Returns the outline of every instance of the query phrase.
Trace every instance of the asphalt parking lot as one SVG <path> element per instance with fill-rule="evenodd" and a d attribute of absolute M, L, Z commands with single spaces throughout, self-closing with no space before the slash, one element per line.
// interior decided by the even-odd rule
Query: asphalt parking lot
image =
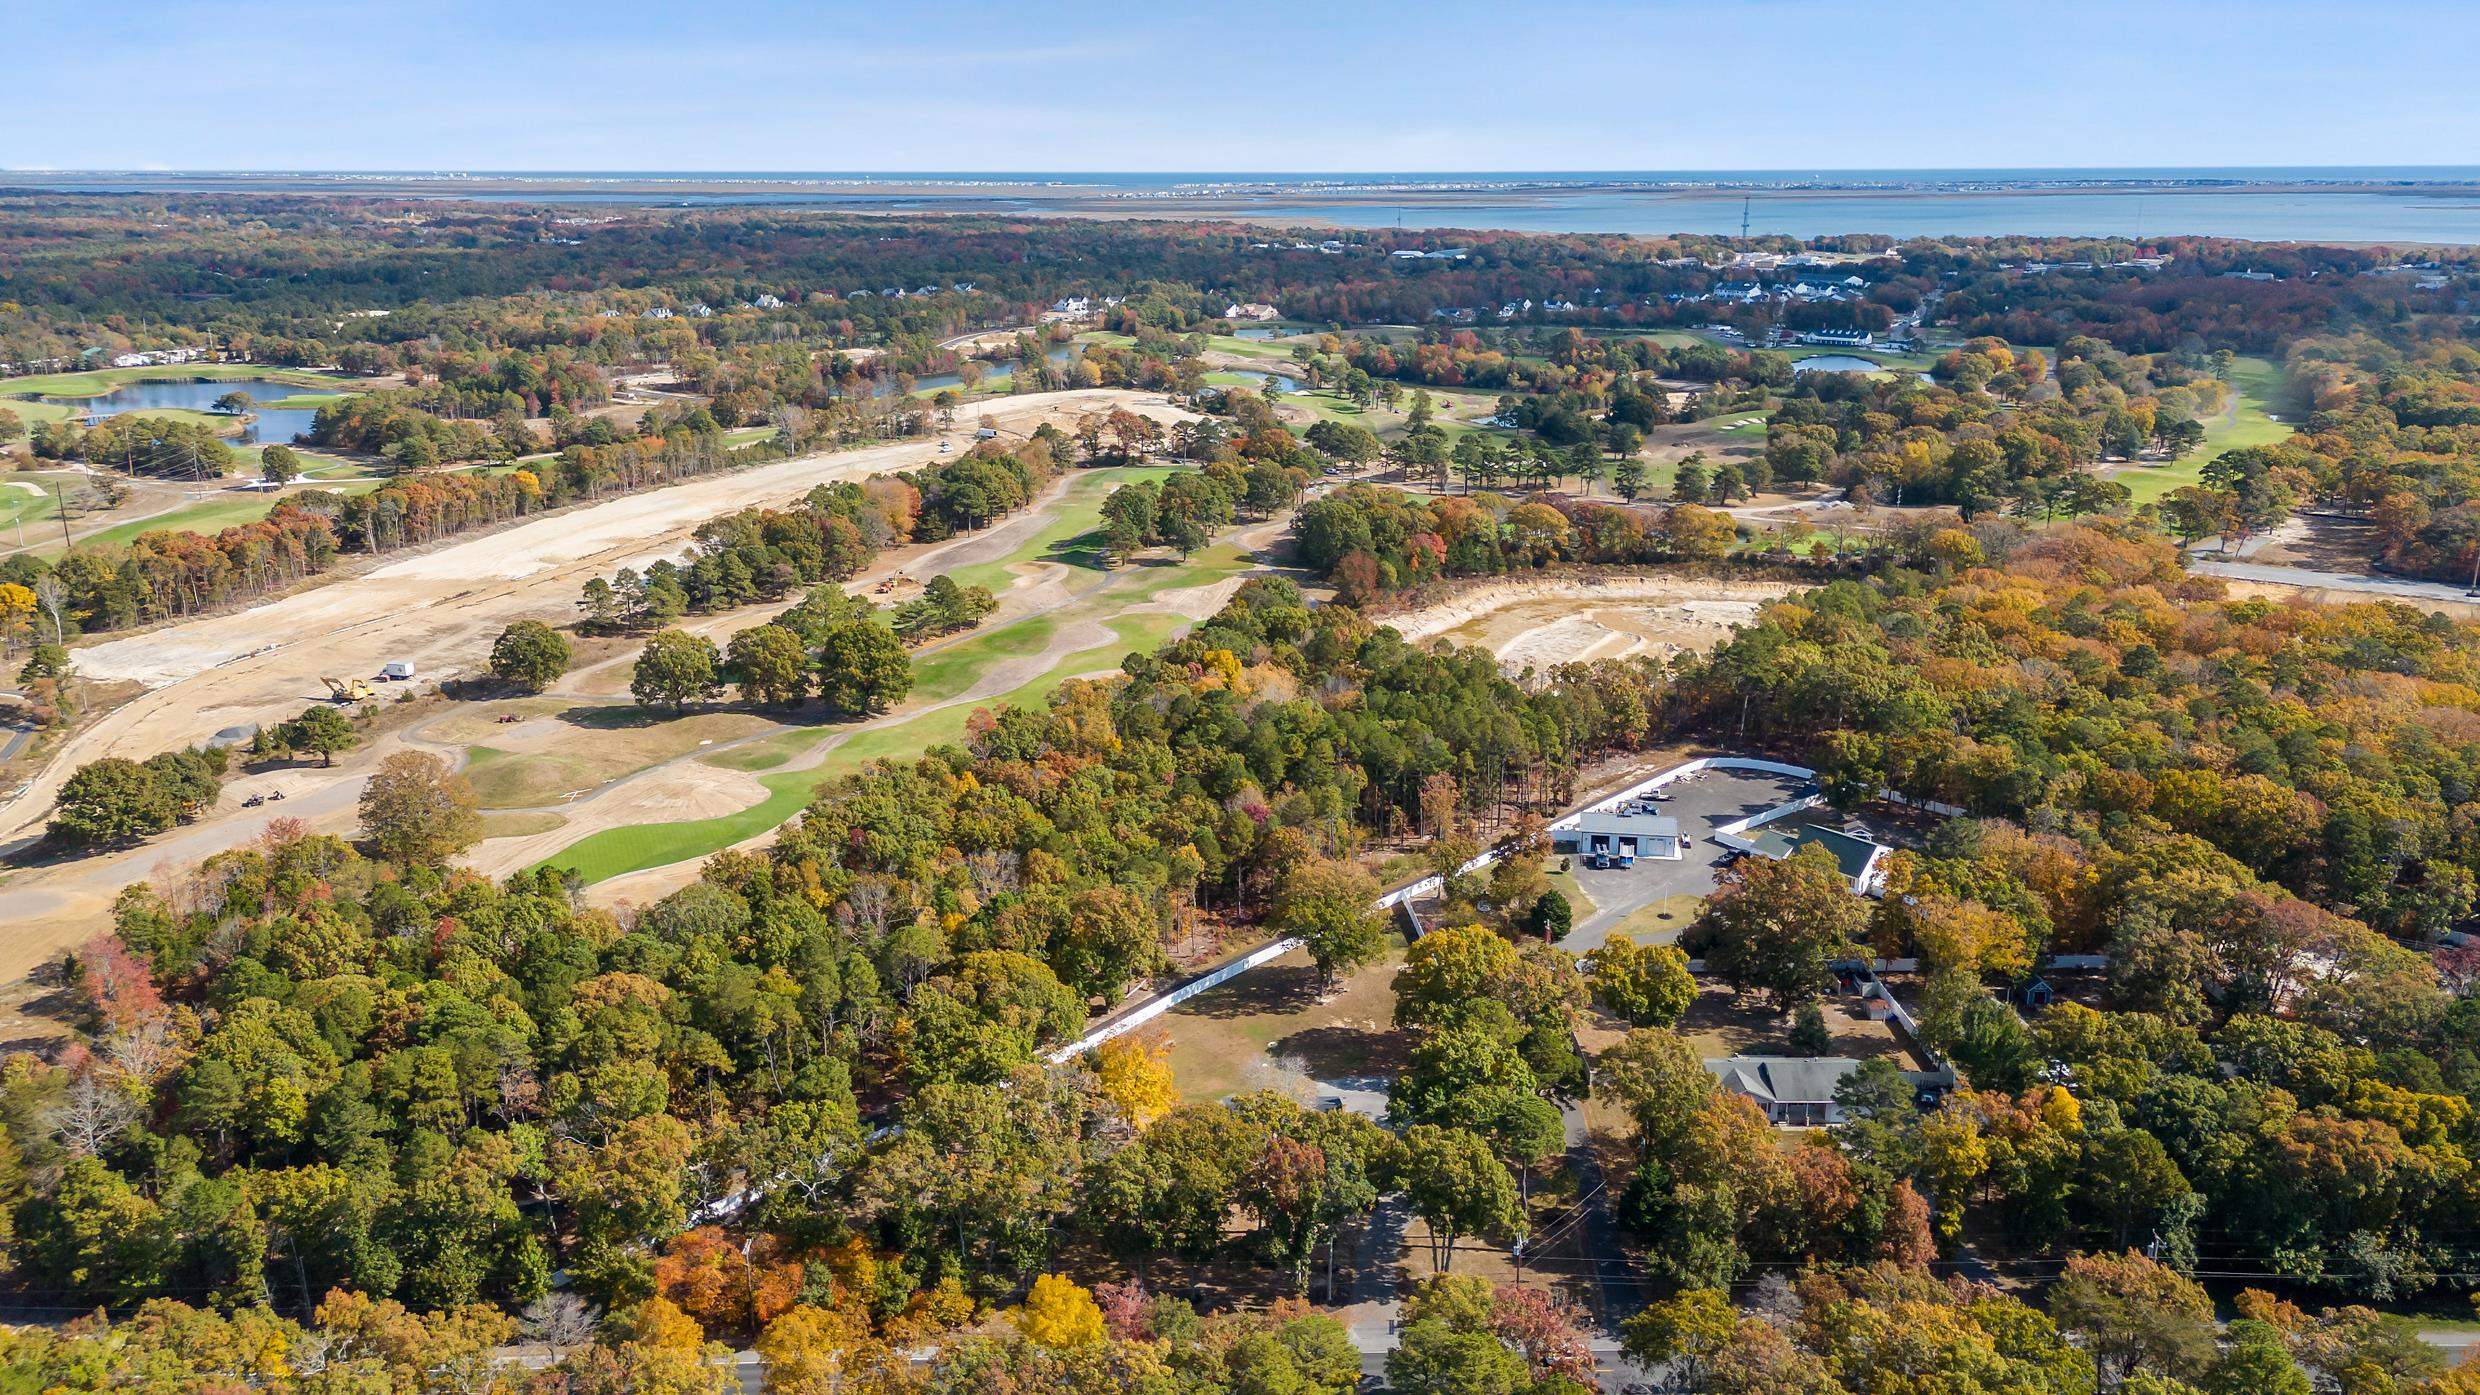
<path fill-rule="evenodd" d="M 1710 838 L 1715 826 L 1748 817 L 1814 792 L 1812 782 L 1786 776 L 1715 770 L 1673 782 L 1665 789 L 1672 797 L 1657 807 L 1677 820 L 1688 844 L 1680 861 L 1638 860 L 1632 868 L 1591 869 L 1578 857 L 1570 859 L 1570 874 L 1596 907 L 1592 914 L 1581 919 L 1561 945 L 1579 956 L 1601 946 L 1611 929 L 1645 906 L 1678 895 L 1704 896 L 1716 886 L 1716 862 L 1724 850 Z"/>

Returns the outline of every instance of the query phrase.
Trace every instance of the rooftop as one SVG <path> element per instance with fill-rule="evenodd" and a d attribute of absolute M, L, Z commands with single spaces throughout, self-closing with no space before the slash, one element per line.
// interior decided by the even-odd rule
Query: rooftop
<path fill-rule="evenodd" d="M 1667 815 L 1622 813 L 1615 811 L 1589 811 L 1579 816 L 1576 827 L 1579 832 L 1612 835 L 1664 838 L 1677 836 L 1679 832 L 1678 819 Z"/>
<path fill-rule="evenodd" d="M 1862 1064 L 1857 1058 L 1845 1057 L 1738 1056 L 1704 1061 L 1705 1068 L 1717 1076 L 1722 1085 L 1766 1104 L 1830 1104 L 1837 1086 Z"/>
<path fill-rule="evenodd" d="M 1742 836 L 1754 851 L 1770 858 L 1781 859 L 1812 843 L 1824 846 L 1833 856 L 1843 875 L 1855 882 L 1866 873 L 1882 845 L 1838 830 L 1807 823 L 1787 821 L 1752 830 Z"/>

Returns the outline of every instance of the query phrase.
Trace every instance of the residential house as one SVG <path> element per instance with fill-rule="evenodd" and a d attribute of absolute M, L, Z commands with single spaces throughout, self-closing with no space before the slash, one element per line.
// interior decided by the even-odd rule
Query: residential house
<path fill-rule="evenodd" d="M 1741 1056 L 1705 1059 L 1704 1067 L 1716 1077 L 1721 1088 L 1746 1097 L 1758 1106 L 1772 1125 L 1789 1128 L 1828 1126 L 1842 1123 L 1845 1114 L 1834 1098 L 1837 1089 L 1863 1065 L 1859 1059 L 1846 1057 Z M 1932 1100 L 1954 1088 L 1956 1082 L 1952 1068 L 1929 1071 L 1903 1071 L 1904 1078 L 1915 1088 L 1915 1101 Z"/>
<path fill-rule="evenodd" d="M 1843 1122 L 1843 1109 L 1834 1100 L 1836 1089 L 1862 1065 L 1857 1058 L 1837 1057 L 1736 1056 L 1704 1060 L 1704 1067 L 1717 1078 L 1722 1089 L 1742 1095 L 1758 1105 L 1770 1123 L 1778 1127 L 1811 1127 L 1835 1125 Z"/>
<path fill-rule="evenodd" d="M 1884 863 L 1890 849 L 1861 833 L 1793 820 L 1785 820 L 1732 833 L 1716 833 L 1715 842 L 1736 852 L 1780 860 L 1811 844 L 1826 848 L 1856 894 L 1868 895 L 1882 890 L 1885 872 Z"/>

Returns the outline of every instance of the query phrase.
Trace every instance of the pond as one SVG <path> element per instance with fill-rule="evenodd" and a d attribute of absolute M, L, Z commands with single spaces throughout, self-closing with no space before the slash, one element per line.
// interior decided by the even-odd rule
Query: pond
<path fill-rule="evenodd" d="M 1295 393 L 1303 390 L 1304 385 L 1301 379 L 1289 375 L 1262 370 L 1242 369 L 1225 370 L 1234 377 L 1250 380 L 1258 391 L 1263 391 L 1270 387 L 1277 393 Z"/>
<path fill-rule="evenodd" d="M 75 404 L 85 422 L 128 413 L 180 409 L 210 413 L 216 400 L 229 392 L 244 392 L 260 403 L 309 394 L 318 390 L 262 379 L 227 379 L 210 381 L 144 381 L 128 383 L 103 396 L 81 400 Z M 243 444 L 290 442 L 310 432 L 316 409 L 272 409 L 257 407 L 238 439 Z"/>
<path fill-rule="evenodd" d="M 1795 372 L 1820 371 L 1843 372 L 1878 372 L 1883 365 L 1868 359 L 1846 354 L 1820 354 L 1798 360 L 1793 366 Z"/>
<path fill-rule="evenodd" d="M 1231 337 L 1241 340 L 1274 340 L 1288 337 L 1295 332 L 1278 326 L 1260 326 L 1236 327 L 1231 333 Z"/>

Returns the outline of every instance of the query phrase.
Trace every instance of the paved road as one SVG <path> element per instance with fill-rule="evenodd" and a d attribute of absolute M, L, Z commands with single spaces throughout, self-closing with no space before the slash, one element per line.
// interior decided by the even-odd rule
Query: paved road
<path fill-rule="evenodd" d="M 2349 574 L 2298 567 L 2217 560 L 2210 556 L 2193 556 L 2189 568 L 2197 574 L 2314 589 L 2332 589 L 2406 601 L 2470 603 L 2476 599 L 2461 585 L 2369 574 Z"/>

